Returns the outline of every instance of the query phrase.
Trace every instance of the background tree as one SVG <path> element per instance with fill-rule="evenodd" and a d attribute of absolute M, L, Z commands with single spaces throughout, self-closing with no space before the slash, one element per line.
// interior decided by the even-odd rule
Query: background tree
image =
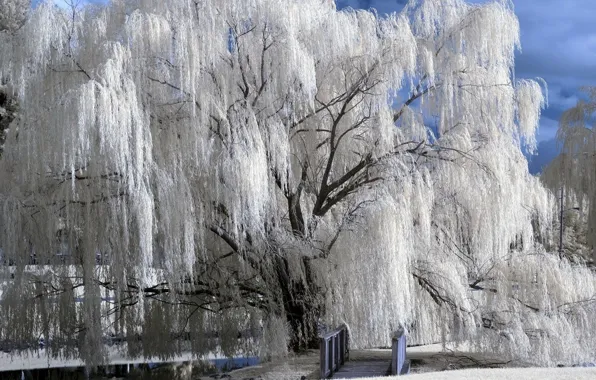
<path fill-rule="evenodd" d="M 584 89 L 587 96 L 579 100 L 576 106 L 564 112 L 560 120 L 557 138 L 562 147 L 561 153 L 546 169 L 542 177 L 547 186 L 554 190 L 562 191 L 565 195 L 561 201 L 561 207 L 565 210 L 576 208 L 583 212 L 578 216 L 583 223 L 580 240 L 585 241 L 583 245 L 588 252 L 585 258 L 594 262 L 596 242 L 595 238 L 596 216 L 592 208 L 596 198 L 595 184 L 596 178 L 593 172 L 593 168 L 596 163 L 595 153 L 596 149 L 596 141 L 593 129 L 594 113 L 596 109 L 596 92 L 594 88 L 589 87 Z"/>
<path fill-rule="evenodd" d="M 102 359 L 104 335 L 111 333 L 126 339 L 129 355 L 170 355 L 189 349 L 200 356 L 220 346 L 227 355 L 246 348 L 240 334 L 258 337 L 249 341 L 265 355 L 290 345 L 295 350 L 314 344 L 319 318 L 331 325 L 343 320 L 351 326 L 353 346 L 383 345 L 398 324 L 409 326 L 414 343 L 442 340 L 474 340 L 480 350 L 498 348 L 505 354 L 547 363 L 589 351 L 590 342 L 574 326 L 592 326 L 581 301 L 595 293 L 591 274 L 544 252 L 534 241 L 533 220 L 544 230 L 552 203 L 548 193 L 528 172 L 519 141 L 532 142 L 544 96 L 536 81 L 512 81 L 513 56 L 519 42 L 519 25 L 507 1 L 473 6 L 459 0 L 411 1 L 402 13 L 383 17 L 364 11 L 337 12 L 327 1 L 117 1 L 102 6 L 63 9 L 41 4 L 15 35 L 1 35 L 0 74 L 15 88 L 22 114 L 11 123 L 0 167 L 0 244 L 14 277 L 2 292 L 0 338 L 20 341 L 48 337 L 53 355 L 79 355 L 92 364 Z M 28 268 L 30 261 L 48 265 Z M 579 280 L 589 284 L 577 290 Z"/>

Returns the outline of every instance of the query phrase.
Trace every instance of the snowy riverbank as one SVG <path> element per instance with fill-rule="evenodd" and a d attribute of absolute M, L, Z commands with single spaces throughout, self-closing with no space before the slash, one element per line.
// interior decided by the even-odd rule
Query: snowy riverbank
<path fill-rule="evenodd" d="M 412 369 L 408 379 L 417 380 L 486 379 L 498 380 L 514 378 L 534 380 L 543 379 L 596 379 L 596 368 L 534 368 L 523 362 L 504 361 L 494 357 L 467 352 L 444 350 L 440 344 L 407 348 L 407 357 L 412 363 Z M 319 350 L 312 350 L 300 355 L 291 355 L 229 372 L 225 375 L 228 380 L 243 380 L 247 379 L 264 380 L 296 380 L 304 378 L 310 380 L 319 379 Z M 13 371 L 28 368 L 78 367 L 84 364 L 78 360 L 59 360 L 49 359 L 42 350 L 26 356 L 11 356 L 6 353 L 0 353 L 0 369 L 8 371 Z M 192 375 L 187 366 L 174 365 L 163 367 L 152 375 L 151 379 L 158 378 L 170 379 L 173 374 L 187 373 L 179 380 L 212 380 L 213 377 L 199 374 L 197 367 Z M 382 360 L 390 363 L 391 349 L 371 349 L 369 350 L 354 350 L 350 352 L 351 360 Z M 129 360 L 114 350 L 109 355 L 111 364 L 145 362 L 145 359 Z M 189 354 L 172 359 L 177 362 L 192 361 Z M 206 359 L 216 360 L 220 355 L 213 355 Z M 369 380 L 391 379 L 391 377 L 383 377 Z M 156 359 L 150 361 L 157 363 L 162 360 Z"/>
<path fill-rule="evenodd" d="M 46 350 L 37 350 L 33 351 L 26 351 L 15 354 L 0 352 L 0 371 L 11 371 L 41 369 L 56 368 L 69 368 L 84 367 L 85 365 L 83 361 L 79 359 L 59 359 L 48 357 Z M 128 358 L 122 351 L 115 348 L 109 348 L 108 353 L 107 364 L 111 366 L 115 365 L 132 364 L 130 365 L 145 363 L 157 364 L 169 362 L 174 363 L 191 362 L 195 360 L 192 354 L 188 353 L 172 357 L 167 359 L 155 357 L 151 358 L 138 357 L 136 358 Z M 217 368 L 223 368 L 227 365 L 238 367 L 257 364 L 259 362 L 257 357 L 239 357 L 231 359 L 227 358 L 221 353 L 213 353 L 204 357 L 202 361 L 209 362 Z"/>

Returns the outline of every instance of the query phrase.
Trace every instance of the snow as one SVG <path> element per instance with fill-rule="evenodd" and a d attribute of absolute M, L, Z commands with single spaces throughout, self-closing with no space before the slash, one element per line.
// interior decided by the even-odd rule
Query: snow
<path fill-rule="evenodd" d="M 507 379 L 516 377 L 522 379 L 584 379 L 596 377 L 596 368 L 543 368 L 529 367 L 528 363 L 517 361 L 504 361 L 494 356 L 463 351 L 453 351 L 448 346 L 445 350 L 441 344 L 433 344 L 407 348 L 407 358 L 414 361 L 411 373 L 406 378 L 420 379 Z M 305 354 L 299 355 L 291 355 L 285 358 L 280 358 L 255 366 L 243 368 L 233 371 L 228 374 L 231 380 L 239 380 L 251 378 L 265 380 L 292 380 L 299 379 L 303 376 L 307 379 L 318 379 L 319 369 L 319 351 L 311 350 Z M 365 350 L 351 350 L 350 355 L 350 360 L 386 360 L 389 365 L 391 350 L 387 349 L 369 349 Z M 502 367 L 508 368 L 476 368 L 481 366 Z M 379 379 L 390 379 L 394 377 L 384 377 L 380 378 L 367 378 L 372 380 Z M 208 376 L 200 378 L 207 380 Z"/>
<path fill-rule="evenodd" d="M 443 350 L 441 344 L 434 344 L 425 346 L 409 347 L 407 353 L 408 359 L 424 359 L 424 364 L 414 367 L 412 371 L 421 372 L 408 374 L 407 379 L 418 380 L 484 379 L 495 380 L 516 378 L 530 380 L 555 379 L 559 380 L 572 379 L 596 379 L 596 368 L 538 368 L 534 367 L 518 368 L 473 368 L 453 370 L 444 370 L 455 364 L 460 365 L 464 359 L 474 355 L 470 353 Z M 233 371 L 228 374 L 230 380 L 240 380 L 250 378 L 265 380 L 294 380 L 299 379 L 303 376 L 307 379 L 318 379 L 319 355 L 318 350 L 311 350 L 305 354 L 282 357 L 257 365 Z M 0 353 L 0 369 L 9 371 L 27 368 L 70 367 L 84 366 L 82 360 L 56 360 L 47 358 L 44 351 L 38 351 L 28 356 L 11 356 L 5 353 Z M 350 358 L 359 360 L 372 359 L 388 359 L 391 351 L 387 349 L 353 350 Z M 110 350 L 109 357 L 111 364 L 139 363 L 148 361 L 142 358 L 134 359 L 127 359 L 115 350 Z M 484 355 L 475 355 L 476 365 L 491 365 L 495 363 L 494 358 Z M 173 359 L 178 362 L 192 360 L 191 355 L 182 355 Z M 379 377 L 375 378 L 365 378 L 369 380 L 382 380 L 391 379 L 396 377 Z M 212 379 L 206 375 L 199 378 L 195 375 L 192 379 Z M 155 363 L 163 361 L 157 358 L 149 360 Z M 209 359 L 215 359 L 216 355 L 209 355 Z M 525 365 L 517 362 L 512 365 Z"/>
<path fill-rule="evenodd" d="M 537 380 L 547 380 L 551 379 L 562 380 L 572 379 L 577 380 L 596 378 L 596 368 L 501 368 L 497 369 L 474 369 L 458 370 L 409 375 L 406 379 L 419 380 L 448 380 L 455 379 L 460 380 L 473 379 L 496 380 L 514 379 Z M 399 377 L 387 377 L 369 378 L 366 380 L 384 380 Z"/>

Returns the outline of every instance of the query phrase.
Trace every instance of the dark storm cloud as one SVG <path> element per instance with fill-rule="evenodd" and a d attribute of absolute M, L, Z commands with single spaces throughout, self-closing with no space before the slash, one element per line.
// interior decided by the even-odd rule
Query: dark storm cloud
<path fill-rule="evenodd" d="M 596 25 L 593 20 L 596 13 L 596 0 L 543 0 L 539 1 L 525 0 L 514 1 L 515 11 L 520 21 L 522 51 L 516 55 L 516 75 L 520 78 L 531 78 L 540 77 L 545 79 L 549 87 L 549 108 L 543 112 L 539 133 L 539 140 L 547 140 L 553 138 L 556 133 L 560 116 L 567 109 L 575 105 L 578 99 L 583 96 L 580 87 L 588 85 L 596 85 Z"/>

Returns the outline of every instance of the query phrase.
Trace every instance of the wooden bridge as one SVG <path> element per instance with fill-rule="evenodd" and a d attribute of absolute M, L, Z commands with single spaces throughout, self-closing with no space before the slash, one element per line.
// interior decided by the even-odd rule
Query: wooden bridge
<path fill-rule="evenodd" d="M 363 355 L 363 351 L 355 352 L 350 356 L 349 341 L 349 335 L 347 326 L 343 325 L 337 329 L 320 337 L 320 376 L 323 378 L 339 378 L 347 379 L 351 378 L 374 377 L 394 375 L 404 375 L 409 373 L 409 363 L 406 359 L 406 335 L 403 328 L 394 333 L 392 340 L 392 347 L 390 361 L 385 357 L 370 355 Z"/>

